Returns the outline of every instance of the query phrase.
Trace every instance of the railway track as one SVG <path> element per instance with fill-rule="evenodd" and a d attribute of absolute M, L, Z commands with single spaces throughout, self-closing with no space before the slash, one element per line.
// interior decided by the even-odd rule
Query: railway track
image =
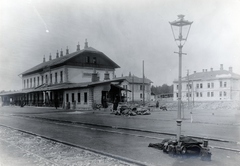
<path fill-rule="evenodd" d="M 57 120 L 44 118 L 33 117 L 30 115 L 0 115 L 3 116 L 7 116 L 9 117 L 18 119 L 20 121 L 28 121 L 40 123 L 44 124 L 47 123 L 51 124 L 55 126 L 60 126 L 68 128 L 75 128 L 75 130 L 79 131 L 86 130 L 96 132 L 94 131 L 100 132 L 104 134 L 116 135 L 120 135 L 125 136 L 130 138 L 134 137 L 137 139 L 149 140 L 149 143 L 154 142 L 161 142 L 164 138 L 168 138 L 172 136 L 176 136 L 173 134 L 167 134 L 148 131 L 146 131 L 131 129 L 122 128 L 117 126 L 104 126 L 96 124 L 82 123 L 78 122 L 64 121 Z M 93 148 L 85 147 L 85 144 L 80 145 L 59 139 L 51 137 L 51 138 L 45 135 L 43 135 L 37 132 L 29 132 L 29 131 L 22 128 L 14 127 L 10 126 L 12 125 L 1 124 L 1 120 L 0 122 L 0 126 L 6 127 L 9 128 L 31 135 L 35 137 L 40 137 L 47 140 L 59 143 L 60 144 L 81 150 L 86 150 L 91 152 L 97 154 L 109 157 L 116 160 L 117 160 L 127 164 L 125 165 L 150 165 L 145 163 L 138 160 L 132 160 L 132 159 L 116 155 L 114 155 L 110 151 L 110 153 Z M 214 146 L 211 142 L 211 144 L 210 148 L 217 149 L 219 152 L 224 150 L 225 151 L 233 151 L 239 153 L 240 153 L 239 149 L 230 148 L 221 146 Z M 45 157 L 38 154 L 37 153 L 35 157 L 39 158 L 44 161 L 51 163 L 51 165 L 62 165 L 61 161 L 60 163 L 53 161 L 52 163 L 50 162 L 48 157 Z M 34 157 L 34 153 L 30 151 L 32 154 L 28 153 Z M 229 143 L 224 141 L 223 141 L 223 143 Z M 15 145 L 10 145 L 13 146 Z"/>
<path fill-rule="evenodd" d="M 73 122 L 69 121 L 52 119 L 46 118 L 34 117 L 27 115 L 12 115 L 17 117 L 33 119 L 44 121 L 46 121 L 49 123 L 59 124 L 67 126 L 71 126 L 79 128 L 83 128 L 91 130 L 93 130 L 110 133 L 117 134 L 125 135 L 135 137 L 140 137 L 156 140 L 158 140 L 160 143 L 163 139 L 171 137 L 175 137 L 175 134 L 164 133 L 160 132 L 150 131 L 145 131 L 137 129 L 126 128 L 115 126 L 108 126 L 100 125 L 92 123 L 77 122 Z M 238 152 L 240 153 L 240 149 L 235 148 L 231 148 L 222 146 L 219 146 L 209 145 L 210 148 L 218 149 L 223 150 Z M 208 138 L 206 138 L 192 137 L 198 139 L 203 139 L 211 141 L 215 141 L 219 142 L 228 143 L 239 145 L 239 142 L 228 141 L 224 140 L 219 140 Z M 24 131 L 20 130 L 23 132 L 26 132 Z"/>
<path fill-rule="evenodd" d="M 49 165 L 53 166 L 72 165 L 109 165 L 132 166 L 138 165 L 141 166 L 145 166 L 146 164 L 140 162 L 114 155 L 100 152 L 99 151 L 84 147 L 55 139 L 49 138 L 48 137 L 33 133 L 23 130 L 0 124 L 0 129 L 5 128 L 9 130 L 13 130 L 17 132 L 22 133 L 14 137 L 18 138 L 10 139 L 6 139 L 0 138 L 0 142 L 4 142 L 11 150 L 16 149 L 20 150 L 23 158 L 29 156 L 26 158 L 34 158 L 34 164 L 41 165 Z M 29 146 L 29 141 L 31 145 L 34 144 L 40 140 L 39 139 L 43 141 L 44 147 L 40 144 Z M 58 151 L 60 146 L 62 150 L 63 149 L 71 149 L 66 151 L 70 153 L 65 153 L 60 151 L 56 153 L 57 149 Z M 27 144 L 24 143 L 25 140 L 20 140 L 25 138 L 18 137 L 20 136 L 24 137 L 24 134 L 27 138 Z M 40 152 L 36 149 L 42 148 L 48 151 L 45 152 Z M 71 161 L 73 157 L 73 153 L 78 155 Z M 30 136 L 37 138 L 38 140 L 34 139 L 29 139 Z M 85 161 L 76 162 L 79 158 Z M 0 165 L 3 164 L 0 159 Z M 1 148 L 0 151 L 5 152 Z M 69 160 L 68 157 L 70 156 L 72 157 Z M 2 135 L 3 132 L 0 130 Z M 71 150 L 74 151 L 75 152 L 71 152 Z M 46 144 L 50 144 L 49 146 Z"/>

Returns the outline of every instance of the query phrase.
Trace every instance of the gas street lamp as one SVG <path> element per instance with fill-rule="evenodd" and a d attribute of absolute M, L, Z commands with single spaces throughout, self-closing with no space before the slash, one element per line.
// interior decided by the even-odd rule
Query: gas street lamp
<path fill-rule="evenodd" d="M 181 134 L 181 121 L 182 123 L 181 115 L 181 111 L 182 85 L 182 55 L 187 55 L 184 53 L 182 53 L 182 49 L 184 45 L 187 40 L 188 36 L 191 26 L 192 22 L 185 20 L 184 19 L 184 15 L 178 15 L 178 20 L 177 20 L 170 22 L 171 28 L 173 33 L 174 39 L 178 46 L 179 50 L 179 52 L 173 52 L 179 54 L 179 72 L 178 91 L 178 106 L 177 121 L 176 119 L 177 125 L 177 141 L 179 142 Z M 177 36 L 179 37 L 176 37 Z"/>

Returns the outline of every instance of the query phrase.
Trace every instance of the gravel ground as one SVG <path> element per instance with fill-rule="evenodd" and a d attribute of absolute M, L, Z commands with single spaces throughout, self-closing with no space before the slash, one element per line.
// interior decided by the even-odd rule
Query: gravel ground
<path fill-rule="evenodd" d="M 42 138 L 11 129 L 0 126 L 0 166 L 45 166 L 96 166 L 126 166 L 133 165 L 122 161 L 118 160 L 86 150 L 69 146 Z"/>

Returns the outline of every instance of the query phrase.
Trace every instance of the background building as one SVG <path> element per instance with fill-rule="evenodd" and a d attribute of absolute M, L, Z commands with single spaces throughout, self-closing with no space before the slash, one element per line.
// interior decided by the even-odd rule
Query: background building
<path fill-rule="evenodd" d="M 144 92 L 144 97 L 146 102 L 149 102 L 151 99 L 151 85 L 152 81 L 146 78 L 143 81 L 143 78 L 140 78 L 136 76 L 129 74 L 129 76 L 127 76 L 121 77 L 125 79 L 121 84 L 121 86 L 125 89 L 131 90 L 129 91 L 131 92 L 126 91 L 122 91 L 122 95 L 124 96 L 125 100 L 129 102 L 132 101 L 136 102 L 143 101 L 143 94 Z M 144 88 L 142 87 L 145 86 Z"/>
<path fill-rule="evenodd" d="M 233 69 L 230 66 L 228 70 L 223 70 L 223 64 L 220 65 L 220 70 L 213 70 L 213 68 L 211 68 L 209 72 L 207 69 L 203 69 L 202 72 L 198 72 L 194 71 L 194 73 L 182 78 L 182 101 L 187 101 L 188 99 L 192 101 L 227 101 L 240 100 L 240 75 L 233 73 Z M 177 101 L 178 97 L 178 81 L 174 81 L 173 83 L 174 91 L 174 100 Z"/>

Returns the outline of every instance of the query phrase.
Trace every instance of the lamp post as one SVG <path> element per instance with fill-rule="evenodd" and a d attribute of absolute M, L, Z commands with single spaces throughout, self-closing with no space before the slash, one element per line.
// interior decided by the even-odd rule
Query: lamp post
<path fill-rule="evenodd" d="M 176 119 L 177 125 L 177 141 L 179 142 L 181 134 L 181 121 L 182 123 L 181 114 L 181 105 L 182 91 L 181 93 L 182 87 L 182 55 L 187 55 L 184 53 L 182 53 L 182 49 L 187 39 L 190 29 L 192 22 L 185 20 L 184 19 L 184 15 L 178 15 L 178 20 L 177 20 L 170 22 L 171 28 L 173 33 L 174 39 L 178 46 L 179 50 L 179 52 L 173 52 L 179 54 L 179 72 L 178 91 L 178 106 L 177 121 Z M 178 32 L 178 37 L 176 37 L 176 35 Z"/>

